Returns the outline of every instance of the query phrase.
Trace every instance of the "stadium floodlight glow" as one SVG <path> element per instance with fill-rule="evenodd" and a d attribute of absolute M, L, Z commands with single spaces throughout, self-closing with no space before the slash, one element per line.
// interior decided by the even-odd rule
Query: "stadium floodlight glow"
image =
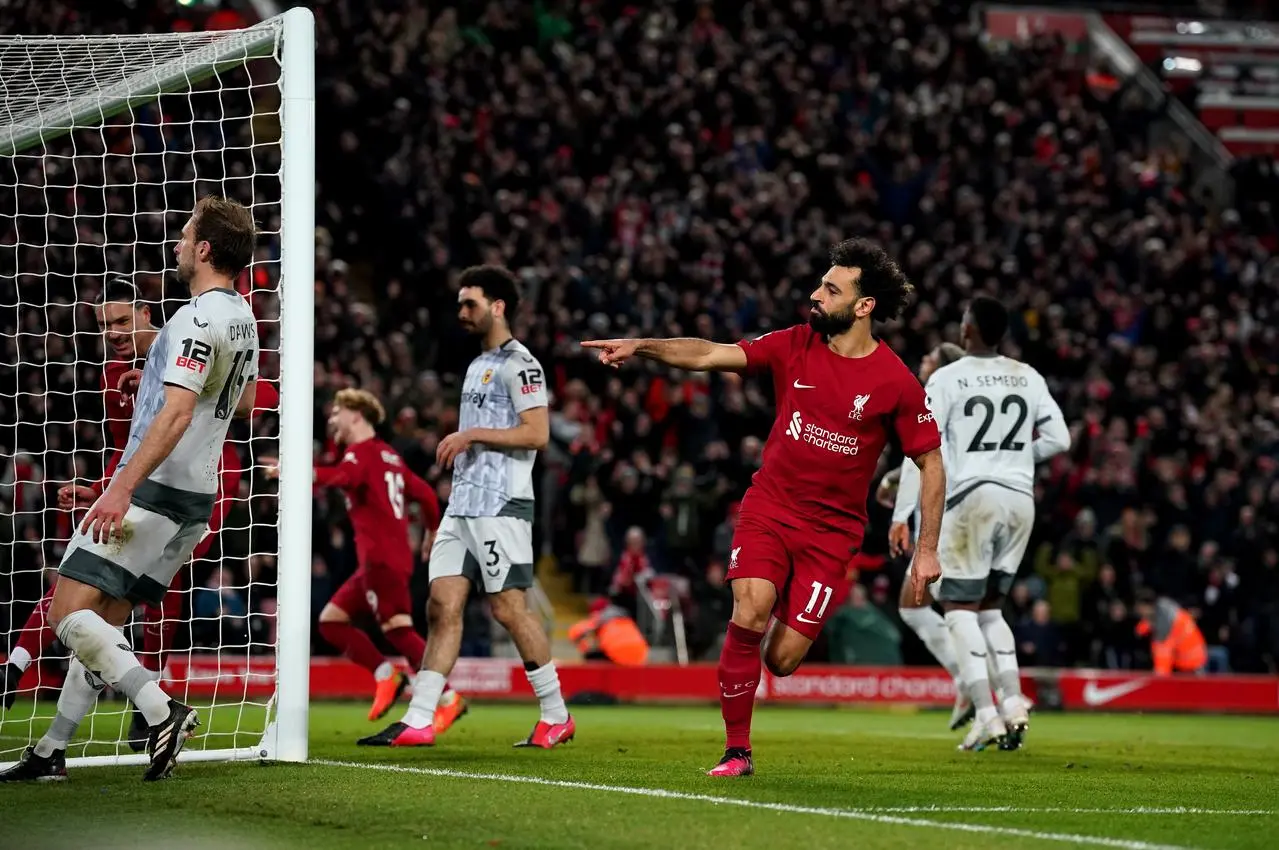
<path fill-rule="evenodd" d="M 259 323 L 262 378 L 280 383 L 280 409 L 231 428 L 246 467 L 237 501 L 213 550 L 222 563 L 197 562 L 191 568 L 195 581 L 224 567 L 251 614 L 243 635 L 219 617 L 184 617 L 184 630 L 200 632 L 212 652 L 180 650 L 171 657 L 165 689 L 200 710 L 204 725 L 182 754 L 181 761 L 252 759 L 303 761 L 307 758 L 310 596 L 314 215 L 314 17 L 309 10 L 297 8 L 246 29 L 212 32 L 98 36 L 0 36 L 0 237 L 0 364 L 0 469 L 0 504 L 11 499 L 13 527 L 25 546 L 15 546 L 12 564 L 0 564 L 0 598 L 13 599 L 10 619 L 17 630 L 43 591 L 46 569 L 56 568 L 70 526 L 51 501 L 58 481 L 90 482 L 105 463 L 100 378 L 104 351 L 92 308 L 108 273 L 128 277 L 151 302 L 153 322 L 160 324 L 186 296 L 176 283 L 172 248 L 199 195 L 222 194 L 249 206 L 260 229 L 258 252 L 244 279 Z M 104 700 L 82 725 L 68 752 L 70 764 L 145 764 L 121 739 L 132 707 Z M 32 667 L 13 708 L 0 715 L 0 763 L 11 764 L 53 719 L 54 702 L 35 698 L 38 669 Z M 278 453 L 280 484 L 270 484 L 252 468 L 257 456 Z"/>

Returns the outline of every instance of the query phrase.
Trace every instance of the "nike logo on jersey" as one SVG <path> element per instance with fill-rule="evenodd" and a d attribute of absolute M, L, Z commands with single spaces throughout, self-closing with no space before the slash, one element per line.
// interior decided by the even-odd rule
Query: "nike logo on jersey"
<path fill-rule="evenodd" d="M 797 378 L 793 384 L 794 389 L 816 389 L 815 385 L 811 385 L 801 384 Z"/>
<path fill-rule="evenodd" d="M 808 619 L 804 613 L 800 613 L 796 615 L 796 619 L 800 622 L 808 624 L 820 625 L 820 619 Z"/>
<path fill-rule="evenodd" d="M 488 576 L 492 578 L 496 578 L 500 576 L 501 572 L 501 569 L 489 570 L 486 569 L 485 571 Z"/>
<path fill-rule="evenodd" d="M 1090 706 L 1099 706 L 1104 705 L 1138 690 L 1146 685 L 1145 679 L 1123 682 L 1109 686 L 1101 687 L 1094 681 L 1087 682 L 1083 690 L 1082 696 L 1085 703 Z"/>
<path fill-rule="evenodd" d="M 207 328 L 210 324 L 207 322 L 202 322 L 197 318 L 193 318 L 193 322 L 196 327 L 201 328 Z"/>

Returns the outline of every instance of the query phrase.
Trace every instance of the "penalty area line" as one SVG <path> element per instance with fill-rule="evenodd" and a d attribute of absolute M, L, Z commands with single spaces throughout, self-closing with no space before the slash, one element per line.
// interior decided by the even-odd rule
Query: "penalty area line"
<path fill-rule="evenodd" d="M 918 818 L 864 810 L 815 807 L 734 798 L 655 788 L 611 785 L 510 774 L 485 773 L 381 763 L 366 763 L 335 760 L 315 760 L 308 763 L 313 765 L 468 780 L 530 785 L 641 797 L 705 803 L 765 811 L 836 818 L 899 826 L 934 829 L 989 835 L 997 835 L 1079 845 L 1114 848 L 1118 850 L 1188 850 L 1181 846 L 1079 834 L 1042 831 L 1019 828 Z"/>

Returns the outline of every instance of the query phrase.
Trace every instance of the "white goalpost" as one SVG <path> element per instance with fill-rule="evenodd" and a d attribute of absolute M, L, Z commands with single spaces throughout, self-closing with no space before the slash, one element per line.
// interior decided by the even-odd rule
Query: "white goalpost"
<path fill-rule="evenodd" d="M 230 429 L 243 467 L 239 491 L 208 555 L 186 567 L 180 619 L 162 683 L 169 694 L 198 708 L 203 723 L 182 754 L 182 761 L 254 759 L 307 760 L 310 635 L 314 212 L 315 34 L 312 12 L 299 7 L 241 31 L 91 36 L 0 36 L 0 653 L 12 652 L 24 622 L 54 578 L 75 515 L 57 509 L 58 486 L 98 481 L 110 452 L 100 383 L 107 352 L 93 310 L 109 274 L 130 279 L 158 326 L 188 297 L 174 275 L 173 245 L 197 198 L 212 193 L 236 199 L 250 208 L 261 232 L 254 261 L 238 282 L 259 320 L 260 377 L 280 387 L 280 407 Z M 0 710 L 0 769 L 14 762 L 53 720 L 62 649 L 57 646 L 27 669 L 13 707 Z M 133 707 L 107 693 L 68 749 L 68 765 L 144 764 L 124 740 Z M 279 484 L 260 473 L 256 456 L 279 456 Z M 142 650 L 140 614 L 129 635 L 135 651 Z"/>

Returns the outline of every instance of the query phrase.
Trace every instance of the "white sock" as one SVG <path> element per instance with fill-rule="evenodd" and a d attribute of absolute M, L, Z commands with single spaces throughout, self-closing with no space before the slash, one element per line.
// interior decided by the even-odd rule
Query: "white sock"
<path fill-rule="evenodd" d="M 32 661 L 32 657 L 26 649 L 21 647 L 15 647 L 11 652 L 8 657 L 7 663 L 14 665 L 19 669 L 24 672 L 28 669 Z"/>
<path fill-rule="evenodd" d="M 995 694 L 995 698 L 997 702 L 1002 702 L 1004 698 L 1003 690 L 999 684 L 999 678 L 995 660 L 994 653 L 989 651 L 988 645 L 987 664 L 987 670 L 989 679 Z"/>
<path fill-rule="evenodd" d="M 375 680 L 379 682 L 391 678 L 395 672 L 392 664 L 388 661 L 383 661 L 374 671 Z"/>
<path fill-rule="evenodd" d="M 169 715 L 169 698 L 152 678 L 150 672 L 143 668 L 119 632 L 92 610 L 78 610 L 62 619 L 57 628 L 57 634 L 62 643 L 74 652 L 86 669 L 96 674 L 115 690 L 126 695 L 142 713 L 150 726 L 164 721 Z"/>
<path fill-rule="evenodd" d="M 979 625 L 977 613 L 969 610 L 957 609 L 946 612 L 944 618 L 953 642 L 961 675 L 970 698 L 976 707 L 978 721 L 983 722 L 996 714 L 986 668 L 987 647 Z"/>
<path fill-rule="evenodd" d="M 1022 695 L 1020 681 L 1019 667 L 1016 654 L 1015 638 L 1001 611 L 997 610 L 982 610 L 979 614 L 979 623 L 993 662 L 1001 706 L 1014 698 L 1020 699 Z"/>
<path fill-rule="evenodd" d="M 552 724 L 560 724 L 568 721 L 568 712 L 562 696 L 557 672 L 553 662 L 549 662 L 545 665 L 532 670 L 526 670 L 526 675 L 539 701 L 542 721 Z"/>
<path fill-rule="evenodd" d="M 959 666 L 955 654 L 951 637 L 945 619 L 931 607 L 906 608 L 899 608 L 899 613 L 902 619 L 919 637 L 934 657 L 952 676 L 957 682 L 961 680 Z"/>
<path fill-rule="evenodd" d="M 78 658 L 72 656 L 65 680 L 59 696 L 55 718 L 46 732 L 36 744 L 35 753 L 46 759 L 56 750 L 65 750 L 77 731 L 80 724 L 94 706 L 101 691 L 105 686 L 101 679 L 88 672 Z"/>
<path fill-rule="evenodd" d="M 418 729 L 431 725 L 442 694 L 446 684 L 445 676 L 435 671 L 421 669 L 415 678 L 413 693 L 409 707 L 401 721 L 408 726 Z"/>

